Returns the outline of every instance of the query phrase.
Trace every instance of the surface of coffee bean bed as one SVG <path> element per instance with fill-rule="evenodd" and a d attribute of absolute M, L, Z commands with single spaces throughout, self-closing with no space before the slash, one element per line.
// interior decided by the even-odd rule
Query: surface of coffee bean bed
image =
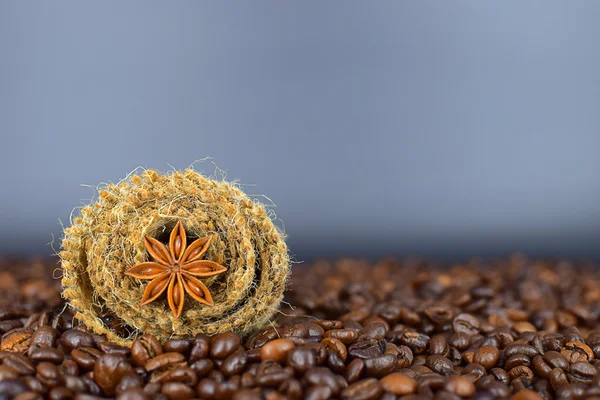
<path fill-rule="evenodd" d="M 567 399 L 600 399 L 600 275 L 595 266 L 551 260 L 531 260 L 516 256 L 496 262 L 471 261 L 444 269 L 423 261 L 382 261 L 374 264 L 352 259 L 295 267 L 283 307 L 271 326 L 243 338 L 233 333 L 169 340 L 163 343 L 148 334 L 140 337 L 127 349 L 88 332 L 73 319 L 73 311 L 61 300 L 55 260 L 3 260 L 0 266 L 0 399 L 88 399 L 107 398 L 130 399 L 367 399 Z M 119 331 L 120 321 L 107 317 L 106 322 Z"/>

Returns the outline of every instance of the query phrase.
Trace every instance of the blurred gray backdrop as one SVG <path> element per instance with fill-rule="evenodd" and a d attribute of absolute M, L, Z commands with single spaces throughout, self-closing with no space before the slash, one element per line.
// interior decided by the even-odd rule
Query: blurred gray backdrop
<path fill-rule="evenodd" d="M 150 1 L 56 2 L 4 1 L 0 3 L 0 254 L 49 253 L 60 246 L 61 221 L 68 223 L 70 210 L 93 197 L 90 185 L 119 180 L 137 166 L 160 169 L 183 168 L 207 155 L 233 179 L 240 179 L 249 194 L 265 194 L 278 205 L 274 210 L 284 222 L 292 254 L 300 261 L 321 255 L 403 255 L 416 253 L 444 259 L 475 254 L 490 256 L 520 249 L 529 253 L 597 258 L 600 254 L 600 1 L 354 1 L 250 2 Z M 211 162 L 201 162 L 195 168 L 208 174 L 215 172 Z"/>

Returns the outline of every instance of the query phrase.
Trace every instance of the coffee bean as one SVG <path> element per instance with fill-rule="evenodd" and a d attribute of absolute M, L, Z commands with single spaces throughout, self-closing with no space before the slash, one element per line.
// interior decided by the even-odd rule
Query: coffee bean
<path fill-rule="evenodd" d="M 321 343 L 329 350 L 333 351 L 342 361 L 346 361 L 347 357 L 347 351 L 346 347 L 340 340 L 333 338 L 324 338 Z"/>
<path fill-rule="evenodd" d="M 518 366 L 528 366 L 528 368 L 531 364 L 530 360 L 526 355 L 522 354 L 515 354 L 507 359 L 505 362 L 504 366 L 506 370 L 509 370 Z"/>
<path fill-rule="evenodd" d="M 132 367 L 123 356 L 114 354 L 105 354 L 98 358 L 94 366 L 93 373 L 95 383 L 99 386 L 106 395 L 110 396 L 114 395 L 116 386 L 125 375 L 132 371 Z"/>
<path fill-rule="evenodd" d="M 544 400 L 537 393 L 531 390 L 527 389 L 523 389 L 519 391 L 512 397 L 512 400 Z"/>
<path fill-rule="evenodd" d="M 562 386 L 568 383 L 568 381 L 567 377 L 565 373 L 562 369 L 558 368 L 554 368 L 551 372 L 549 376 L 551 385 L 555 391 Z"/>
<path fill-rule="evenodd" d="M 30 345 L 33 332 L 30 328 L 17 328 L 9 331 L 2 335 L 0 342 L 0 351 L 7 351 L 18 352 L 22 353 L 26 351 Z"/>
<path fill-rule="evenodd" d="M 303 347 L 294 348 L 287 352 L 286 362 L 288 366 L 292 367 L 297 373 L 302 375 L 310 368 L 311 368 L 317 364 L 315 352 L 310 349 Z"/>
<path fill-rule="evenodd" d="M 102 356 L 102 352 L 96 349 L 89 347 L 80 347 L 82 348 L 75 349 L 71 351 L 71 356 L 72 360 L 76 362 L 78 366 L 85 370 L 92 370 L 97 362 L 98 358 Z"/>
<path fill-rule="evenodd" d="M 373 378 L 369 378 L 356 382 L 343 389 L 341 393 L 341 398 L 345 400 L 373 400 L 379 398 L 383 391 L 382 387 L 378 380 Z"/>
<path fill-rule="evenodd" d="M 592 361 L 594 358 L 594 354 L 589 346 L 582 342 L 571 341 L 566 343 L 565 344 L 561 354 L 566 358 L 568 362 L 572 363 L 580 361 Z"/>
<path fill-rule="evenodd" d="M 463 376 L 452 376 L 445 385 L 445 389 L 450 392 L 463 398 L 468 398 L 472 396 L 475 392 L 475 386 L 471 380 Z"/>
<path fill-rule="evenodd" d="M 247 357 L 246 352 L 242 347 L 238 347 L 235 351 L 226 358 L 221 365 L 220 369 L 226 376 L 230 376 L 235 375 L 242 373 L 247 361 Z"/>
<path fill-rule="evenodd" d="M 4 366 L 8 367 L 17 372 L 21 375 L 31 375 L 35 373 L 35 368 L 33 364 L 25 357 L 19 354 L 8 354 L 3 358 L 3 362 Z"/>
<path fill-rule="evenodd" d="M 151 335 L 142 335 L 134 341 L 131 347 L 131 355 L 134 365 L 143 366 L 151 359 L 159 355 L 163 354 L 163 350 L 161 345 L 155 337 Z"/>
<path fill-rule="evenodd" d="M 381 385 L 384 390 L 392 393 L 396 395 L 402 396 L 412 394 L 416 392 L 417 388 L 417 382 L 409 376 L 399 373 L 391 373 L 380 380 Z"/>
<path fill-rule="evenodd" d="M 82 347 L 95 347 L 95 343 L 93 337 L 89 334 L 80 330 L 76 329 L 71 329 L 66 331 L 61 335 L 60 340 L 61 345 L 68 351 Z"/>
<path fill-rule="evenodd" d="M 532 358 L 539 353 L 536 348 L 530 345 L 519 343 L 512 343 L 505 347 L 504 351 L 504 355 L 506 359 L 516 354 L 522 354 L 528 357 Z"/>
<path fill-rule="evenodd" d="M 201 378 L 206 376 L 213 370 L 214 366 L 214 362 L 210 359 L 201 359 L 191 364 L 191 368 L 196 372 L 197 376 Z"/>
<path fill-rule="evenodd" d="M 448 344 L 445 336 L 440 334 L 439 334 L 432 337 L 430 343 L 430 353 L 436 355 L 446 355 L 448 352 Z"/>
<path fill-rule="evenodd" d="M 452 324 L 453 328 L 455 332 L 461 332 L 467 335 L 476 335 L 479 331 L 480 323 L 478 319 L 472 315 L 463 313 L 458 315 L 453 319 Z"/>
<path fill-rule="evenodd" d="M 519 380 L 527 382 L 529 384 L 533 381 L 534 377 L 534 375 L 530 368 L 526 366 L 518 366 L 513 368 L 508 372 L 511 379 L 512 380 Z"/>
<path fill-rule="evenodd" d="M 32 334 L 30 346 L 30 350 L 37 347 L 54 347 L 56 344 L 56 336 L 57 338 L 56 330 L 50 326 L 41 326 Z"/>
<path fill-rule="evenodd" d="M 428 336 L 417 332 L 406 332 L 401 336 L 400 342 L 404 345 L 410 348 L 414 354 L 420 354 L 425 352 L 429 343 L 430 339 Z"/>
<path fill-rule="evenodd" d="M 336 339 L 342 342 L 343 344 L 348 345 L 356 341 L 359 335 L 357 332 L 351 330 L 345 329 L 334 329 L 330 330 L 324 333 L 325 338 L 331 338 Z"/>
<path fill-rule="evenodd" d="M 218 359 L 224 359 L 236 350 L 241 344 L 241 340 L 239 336 L 235 334 L 231 333 L 224 333 L 216 336 L 211 339 L 210 349 L 210 353 L 211 357 Z"/>
<path fill-rule="evenodd" d="M 292 340 L 283 338 L 274 340 L 267 343 L 261 348 L 260 355 L 261 360 L 274 360 L 280 363 L 284 361 L 286 357 L 288 352 L 295 347 L 295 345 Z"/>
<path fill-rule="evenodd" d="M 193 398 L 195 394 L 192 388 L 188 386 L 183 383 L 177 382 L 167 382 L 162 386 L 161 393 L 165 395 L 168 398 L 174 400 L 184 400 L 188 399 Z"/>
<path fill-rule="evenodd" d="M 385 376 L 394 371 L 396 367 L 397 359 L 394 355 L 388 354 L 370 358 L 364 359 L 365 370 L 367 375 L 373 377 L 377 378 L 381 378 Z"/>
<path fill-rule="evenodd" d="M 499 360 L 500 352 L 496 347 L 490 346 L 483 346 L 475 351 L 473 357 L 473 362 L 477 363 L 481 365 L 486 369 L 493 368 Z"/>
<path fill-rule="evenodd" d="M 587 362 L 583 361 L 578 361 L 571 364 L 571 368 L 567 375 L 570 382 L 575 383 L 589 384 L 592 382 L 592 378 L 597 374 L 597 370 L 594 366 Z"/>
<path fill-rule="evenodd" d="M 36 370 L 37 372 L 36 377 L 39 381 L 48 387 L 52 388 L 62 384 L 64 381 L 64 376 L 61 372 L 59 368 L 54 364 L 49 362 L 41 362 L 37 365 Z"/>
<path fill-rule="evenodd" d="M 142 388 L 144 384 L 143 379 L 138 375 L 132 372 L 128 372 L 121 378 L 119 382 L 115 388 L 115 393 L 119 394 L 127 391 L 131 389 L 135 389 Z"/>
<path fill-rule="evenodd" d="M 151 359 L 147 361 L 144 367 L 148 372 L 159 370 L 175 366 L 185 360 L 185 358 L 182 354 L 173 352 L 166 353 L 160 354 Z"/>

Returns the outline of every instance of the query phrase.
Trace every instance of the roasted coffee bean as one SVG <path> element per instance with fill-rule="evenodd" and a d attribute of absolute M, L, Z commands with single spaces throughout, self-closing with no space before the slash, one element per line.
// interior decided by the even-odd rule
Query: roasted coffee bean
<path fill-rule="evenodd" d="M 321 343 L 329 350 L 334 352 L 342 361 L 346 361 L 347 357 L 347 350 L 345 345 L 340 341 L 336 339 L 332 338 L 324 338 Z"/>
<path fill-rule="evenodd" d="M 7 399 L 13 398 L 22 393 L 27 392 L 28 388 L 24 383 L 16 379 L 8 379 L 0 381 L 0 393 Z"/>
<path fill-rule="evenodd" d="M 328 368 L 320 367 L 315 367 L 310 369 L 305 373 L 304 378 L 309 385 L 321 385 L 326 386 L 330 388 L 333 395 L 337 395 L 345 384 L 345 382 L 343 379 L 340 381 L 338 376 L 331 372 Z"/>
<path fill-rule="evenodd" d="M 568 383 L 568 381 L 567 377 L 565 373 L 562 369 L 558 368 L 554 368 L 551 372 L 549 376 L 551 385 L 555 391 L 560 387 Z"/>
<path fill-rule="evenodd" d="M 356 359 L 348 364 L 345 375 L 345 379 L 349 384 L 353 383 L 359 379 L 363 373 L 365 369 L 365 365 L 364 360 L 360 359 Z"/>
<path fill-rule="evenodd" d="M 411 366 L 413 362 L 414 358 L 412 351 L 409 347 L 403 345 L 399 346 L 392 345 L 388 347 L 385 352 L 385 354 L 391 354 L 396 356 L 397 360 L 396 368 L 400 369 L 401 368 L 406 368 Z"/>
<path fill-rule="evenodd" d="M 484 367 L 479 364 L 475 363 L 472 363 L 463 368 L 460 374 L 471 380 L 471 381 L 475 383 L 485 375 L 486 371 Z"/>
<path fill-rule="evenodd" d="M 41 326 L 32 334 L 30 346 L 30 350 L 37 347 L 54 347 L 56 344 L 56 336 L 57 338 L 56 330 L 50 326 Z"/>
<path fill-rule="evenodd" d="M 483 346 L 475 351 L 473 355 L 473 362 L 477 363 L 481 365 L 486 369 L 489 369 L 494 367 L 498 361 L 500 356 L 500 351 L 496 347 L 490 346 Z"/>
<path fill-rule="evenodd" d="M 528 357 L 532 358 L 536 355 L 538 355 L 538 352 L 536 348 L 532 346 L 527 344 L 517 343 L 512 343 L 505 347 L 504 352 L 504 357 L 507 359 L 512 356 L 516 354 L 522 354 Z"/>
<path fill-rule="evenodd" d="M 177 382 L 167 382 L 162 386 L 161 393 L 173 400 L 184 400 L 192 398 L 195 396 L 193 389 L 183 383 Z"/>
<path fill-rule="evenodd" d="M 49 362 L 41 362 L 37 365 L 36 369 L 37 373 L 35 378 L 48 387 L 52 388 L 61 385 L 64 381 L 64 376 L 61 372 L 59 368 L 54 364 Z"/>
<path fill-rule="evenodd" d="M 190 367 L 196 372 L 197 376 L 201 378 L 206 376 L 213 370 L 214 366 L 214 362 L 210 359 L 202 359 L 193 363 Z"/>
<path fill-rule="evenodd" d="M 519 391 L 512 397 L 512 400 L 543 400 L 536 392 L 528 389 L 523 389 Z"/>
<path fill-rule="evenodd" d="M 445 388 L 448 392 L 453 393 L 458 396 L 464 398 L 468 398 L 472 396 L 475 392 L 475 386 L 471 380 L 463 376 L 452 376 L 448 381 L 445 386 Z"/>
<path fill-rule="evenodd" d="M 282 363 L 285 359 L 289 351 L 295 347 L 294 341 L 285 338 L 274 340 L 267 343 L 262 347 L 260 353 L 260 357 L 262 361 L 269 360 L 273 360 Z"/>
<path fill-rule="evenodd" d="M 386 349 L 386 344 L 385 340 L 378 340 L 365 336 L 361 336 L 354 342 L 347 347 L 347 351 L 348 355 L 354 358 L 363 358 L 363 359 L 375 357 L 380 355 L 384 353 Z"/>
<path fill-rule="evenodd" d="M 553 368 L 560 368 L 566 371 L 569 367 L 569 363 L 566 358 L 562 354 L 555 351 L 547 351 L 543 356 L 544 360 Z"/>
<path fill-rule="evenodd" d="M 8 367 L 19 373 L 21 375 L 31 375 L 35 373 L 35 368 L 33 364 L 25 357 L 19 354 L 8 354 L 3 358 L 3 362 L 4 366 Z"/>
<path fill-rule="evenodd" d="M 571 364 L 571 367 L 567 375 L 570 382 L 573 383 L 590 384 L 593 378 L 597 373 L 597 369 L 589 363 L 584 361 L 578 361 Z"/>
<path fill-rule="evenodd" d="M 2 336 L 0 342 L 0 351 L 25 352 L 30 345 L 33 332 L 30 328 L 17 328 L 9 331 Z"/>
<path fill-rule="evenodd" d="M 450 374 L 454 367 L 450 360 L 440 355 L 432 355 L 427 357 L 425 365 L 433 371 L 440 374 L 445 375 Z"/>
<path fill-rule="evenodd" d="M 534 375 L 530 368 L 526 366 L 518 366 L 509 370 L 509 375 L 511 379 L 511 381 L 517 380 L 526 381 L 524 382 L 530 383 L 533 381 Z"/>
<path fill-rule="evenodd" d="M 384 390 L 392 393 L 396 395 L 401 396 L 412 394 L 416 392 L 417 388 L 417 382 L 409 376 L 399 373 L 391 373 L 380 380 L 381 385 Z"/>
<path fill-rule="evenodd" d="M 504 366 L 506 370 L 509 370 L 518 366 L 525 366 L 529 367 L 531 364 L 530 360 L 526 355 L 522 354 L 515 354 L 505 361 L 505 362 Z"/>
<path fill-rule="evenodd" d="M 314 320 L 314 324 L 315 323 L 320 326 L 326 331 L 334 329 L 341 329 L 342 327 L 342 321 L 336 320 Z"/>
<path fill-rule="evenodd" d="M 594 358 L 594 354 L 589 346 L 582 342 L 571 341 L 566 343 L 565 344 L 561 354 L 566 358 L 568 362 L 572 363 L 580 361 L 592 361 Z"/>
<path fill-rule="evenodd" d="M 88 347 L 80 347 L 82 348 L 75 349 L 71 351 L 71 356 L 72 360 L 76 362 L 81 369 L 88 370 L 92 370 L 97 362 L 98 358 L 102 356 L 102 352 L 94 348 Z"/>
<path fill-rule="evenodd" d="M 142 335 L 134 341 L 131 347 L 131 354 L 132 360 L 134 364 L 139 366 L 143 366 L 151 359 L 159 355 L 163 354 L 163 350 L 161 344 L 154 336 L 150 335 Z"/>
<path fill-rule="evenodd" d="M 464 333 L 468 335 L 474 335 L 479 333 L 480 322 L 477 318 L 472 315 L 463 313 L 458 315 L 453 319 L 452 324 L 455 332 L 460 332 Z"/>
<path fill-rule="evenodd" d="M 385 376 L 394 371 L 396 367 L 397 359 L 394 355 L 389 354 L 365 359 L 364 360 L 366 375 L 377 378 L 381 378 Z"/>
<path fill-rule="evenodd" d="M 189 340 L 179 339 L 170 339 L 163 344 L 163 348 L 165 352 L 177 352 L 182 354 L 187 355 L 191 349 L 193 343 Z"/>
<path fill-rule="evenodd" d="M 182 354 L 173 352 L 161 354 L 147 361 L 144 367 L 148 372 L 159 370 L 175 366 L 184 361 L 186 359 Z"/>
<path fill-rule="evenodd" d="M 128 356 L 131 352 L 129 348 L 123 347 L 113 343 L 109 342 L 102 342 L 98 344 L 98 349 L 102 352 L 108 354 L 119 354 L 124 356 Z"/>
<path fill-rule="evenodd" d="M 533 358 L 532 364 L 536 373 L 542 377 L 545 378 L 549 378 L 549 376 L 553 368 L 553 367 L 548 364 L 544 359 L 543 357 L 538 355 Z"/>
<path fill-rule="evenodd" d="M 110 396 L 114 395 L 116 386 L 124 376 L 132 371 L 132 367 L 123 356 L 114 354 L 105 354 L 98 358 L 94 366 L 93 373 L 95 383 L 99 386 L 106 395 Z M 169 353 L 172 354 L 179 354 L 177 353 Z"/>
<path fill-rule="evenodd" d="M 313 350 L 303 347 L 294 348 L 287 352 L 286 362 L 288 366 L 292 367 L 298 374 L 302 374 L 317 364 L 315 352 Z"/>
<path fill-rule="evenodd" d="M 127 391 L 130 389 L 135 389 L 142 388 L 144 384 L 143 379 L 138 375 L 132 372 L 124 374 L 115 388 L 115 393 L 119 394 Z"/>
<path fill-rule="evenodd" d="M 213 337 L 211 340 L 210 349 L 210 353 L 211 357 L 218 359 L 224 359 L 236 350 L 241 344 L 241 340 L 239 336 L 235 334 L 231 333 L 224 333 Z"/>
<path fill-rule="evenodd" d="M 237 375 L 243 372 L 245 366 L 247 361 L 247 357 L 246 352 L 242 347 L 238 347 L 237 349 L 224 360 L 219 369 L 227 376 Z"/>
<path fill-rule="evenodd" d="M 374 400 L 379 398 L 383 391 L 382 386 L 378 380 L 373 378 L 367 378 L 369 379 L 364 379 L 350 385 L 341 391 L 341 398 L 345 400 Z"/>
<path fill-rule="evenodd" d="M 432 337 L 430 343 L 430 353 L 436 355 L 446 355 L 448 351 L 448 346 L 446 338 L 444 335 L 439 334 Z"/>
<path fill-rule="evenodd" d="M 429 343 L 430 339 L 428 336 L 417 332 L 405 332 L 400 339 L 400 343 L 410 348 L 414 354 L 420 354 L 425 352 Z"/>
<path fill-rule="evenodd" d="M 78 329 L 71 329 L 66 331 L 61 335 L 60 340 L 61 345 L 68 351 L 82 347 L 95 347 L 95 343 L 93 337 L 89 334 Z"/>
<path fill-rule="evenodd" d="M 348 345 L 356 341 L 359 335 L 357 332 L 351 330 L 345 329 L 334 329 L 330 330 L 324 333 L 325 338 L 331 338 L 336 339 L 340 341 L 346 345 Z"/>

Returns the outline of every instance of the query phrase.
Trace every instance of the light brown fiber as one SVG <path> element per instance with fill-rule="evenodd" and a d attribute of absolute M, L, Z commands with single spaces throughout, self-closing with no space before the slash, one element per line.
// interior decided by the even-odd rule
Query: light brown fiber
<path fill-rule="evenodd" d="M 286 244 L 262 204 L 249 198 L 237 187 L 224 181 L 217 181 L 203 176 L 191 168 L 163 175 L 151 170 L 130 177 L 121 183 L 104 185 L 100 190 L 98 201 L 81 209 L 80 214 L 66 230 L 60 255 L 63 269 L 63 295 L 76 310 L 76 317 L 95 333 L 107 335 L 108 339 L 123 345 L 130 344 L 137 334 L 149 333 L 163 340 L 174 337 L 191 337 L 197 333 L 216 334 L 227 331 L 243 334 L 267 324 L 281 302 L 290 266 Z M 143 238 L 147 235 L 158 238 L 169 232 L 180 219 L 183 223 L 189 240 L 213 234 L 213 241 L 205 257 L 227 267 L 227 272 L 203 281 L 213 295 L 215 306 L 205 306 L 187 296 L 182 315 L 178 318 L 173 316 L 166 302 L 162 300 L 141 307 L 139 303 L 147 282 L 126 276 L 124 272 L 129 268 L 148 259 Z M 100 312 L 110 310 L 126 324 L 136 330 L 132 336 L 123 338 L 105 326 L 99 317 Z"/>

